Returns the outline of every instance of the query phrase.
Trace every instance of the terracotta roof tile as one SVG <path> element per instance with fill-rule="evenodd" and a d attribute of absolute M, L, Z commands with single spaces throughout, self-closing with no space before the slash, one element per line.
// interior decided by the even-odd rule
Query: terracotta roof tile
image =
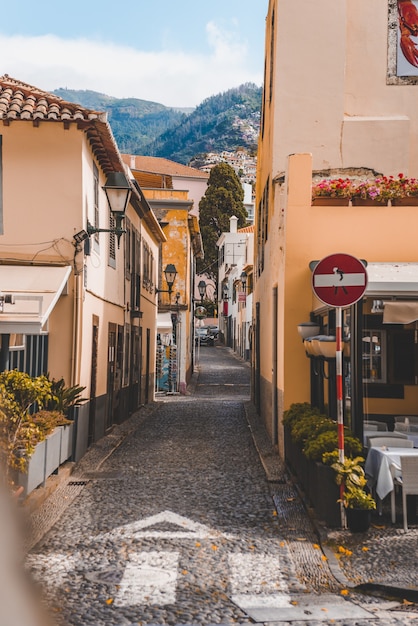
<path fill-rule="evenodd" d="M 166 175 L 208 179 L 209 178 L 209 174 L 200 170 L 164 158 L 158 157 L 143 156 L 122 154 L 123 161 L 133 170 L 138 170 L 143 172 L 156 173 Z"/>
<path fill-rule="evenodd" d="M 59 122 L 67 124 L 75 122 L 78 128 L 84 132 L 96 157 L 105 173 L 112 171 L 124 171 L 124 166 L 105 112 L 96 111 L 85 108 L 78 104 L 68 102 L 55 95 L 13 78 L 6 74 L 0 77 L 0 121 L 5 125 L 19 121 L 32 121 L 36 126 L 41 122 Z"/>
<path fill-rule="evenodd" d="M 53 94 L 46 92 L 28 84 L 24 83 L 5 74 L 0 77 L 0 119 L 17 119 L 58 120 L 62 119 L 69 120 L 87 120 L 98 119 L 105 120 L 106 113 L 86 109 L 77 104 L 67 102 L 61 98 Z"/>
<path fill-rule="evenodd" d="M 247 233 L 254 233 L 255 229 L 255 227 L 252 223 L 252 225 L 246 226 L 239 229 L 238 228 L 238 232 Z"/>

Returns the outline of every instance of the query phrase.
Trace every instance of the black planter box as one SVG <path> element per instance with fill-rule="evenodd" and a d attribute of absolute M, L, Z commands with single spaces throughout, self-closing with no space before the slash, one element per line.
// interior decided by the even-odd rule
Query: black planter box
<path fill-rule="evenodd" d="M 316 493 L 315 502 L 313 502 L 313 506 L 318 519 L 324 522 L 327 527 L 341 527 L 341 507 L 338 501 L 340 494 L 340 488 L 335 481 L 336 473 L 331 467 L 320 463 L 316 463 Z"/>

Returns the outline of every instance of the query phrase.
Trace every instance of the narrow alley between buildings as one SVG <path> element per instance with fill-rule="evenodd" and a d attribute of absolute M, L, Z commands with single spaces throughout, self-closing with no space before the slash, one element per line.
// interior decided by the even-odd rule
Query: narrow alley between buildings
<path fill-rule="evenodd" d="M 278 456 L 272 454 L 250 408 L 250 367 L 223 345 L 201 349 L 198 371 L 186 396 L 164 396 L 135 414 L 95 445 L 75 468 L 71 476 L 32 514 L 27 544 L 27 565 L 41 589 L 54 624 L 61 626 L 112 626 L 142 624 L 250 624 L 254 623 L 331 624 L 402 624 L 408 621 L 389 613 L 379 599 L 346 592 L 343 581 L 335 576 L 298 494 Z"/>

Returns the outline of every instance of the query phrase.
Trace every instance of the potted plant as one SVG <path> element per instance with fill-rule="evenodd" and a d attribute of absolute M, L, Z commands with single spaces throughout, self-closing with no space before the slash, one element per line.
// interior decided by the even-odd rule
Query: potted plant
<path fill-rule="evenodd" d="M 11 485 L 15 484 L 19 485 L 23 480 L 26 485 L 26 492 L 42 483 L 45 478 L 45 469 L 49 467 L 48 457 L 51 457 L 52 471 L 56 470 L 56 459 L 59 458 L 61 435 L 59 427 L 70 423 L 60 410 L 46 410 L 46 406 L 52 398 L 51 383 L 46 376 L 32 377 L 26 373 L 16 370 L 0 372 L 0 456 L 6 470 L 6 474 Z"/>
<path fill-rule="evenodd" d="M 344 489 L 342 497 L 339 501 L 343 503 L 345 509 L 348 528 L 353 532 L 366 532 L 370 526 L 372 511 L 376 509 L 376 503 L 373 497 L 366 489 L 367 481 L 362 463 L 364 463 L 364 458 L 359 456 L 354 458 L 345 458 L 343 462 L 339 461 L 333 463 L 331 467 L 336 471 L 336 481 L 338 485 L 342 485 Z"/>

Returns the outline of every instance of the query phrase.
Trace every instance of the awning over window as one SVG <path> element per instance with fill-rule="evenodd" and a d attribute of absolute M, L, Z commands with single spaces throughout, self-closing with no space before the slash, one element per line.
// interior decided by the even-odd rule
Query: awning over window
<path fill-rule="evenodd" d="M 157 316 L 157 333 L 171 333 L 173 329 L 173 325 L 171 315 L 171 313 L 158 313 Z"/>
<path fill-rule="evenodd" d="M 52 266 L 34 266 L 0 265 L 0 334 L 25 334 L 30 335 L 41 334 L 50 315 L 65 287 L 72 270 L 71 266 L 56 267 Z"/>
<path fill-rule="evenodd" d="M 418 302 L 393 301 L 387 302 L 385 300 L 383 311 L 383 323 L 402 324 L 408 324 L 418 320 Z"/>
<path fill-rule="evenodd" d="M 418 263 L 367 263 L 367 270 L 368 282 L 366 292 L 366 296 L 383 298 L 386 296 L 414 296 L 418 297 Z"/>

